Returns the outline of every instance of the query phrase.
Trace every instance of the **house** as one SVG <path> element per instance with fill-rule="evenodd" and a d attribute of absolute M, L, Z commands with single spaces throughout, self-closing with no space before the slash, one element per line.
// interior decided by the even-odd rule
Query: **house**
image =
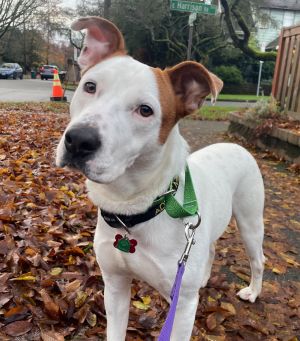
<path fill-rule="evenodd" d="M 260 19 L 264 13 L 266 18 L 270 18 L 272 20 L 260 20 L 256 36 L 259 45 L 262 49 L 267 48 L 269 44 L 276 48 L 276 40 L 278 37 L 282 28 L 295 25 L 300 23 L 300 0 L 263 0 L 260 6 Z"/>

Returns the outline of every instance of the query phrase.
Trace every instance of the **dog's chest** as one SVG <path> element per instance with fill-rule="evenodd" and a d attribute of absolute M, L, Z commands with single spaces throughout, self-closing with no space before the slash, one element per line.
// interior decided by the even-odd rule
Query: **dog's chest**
<path fill-rule="evenodd" d="M 94 247 L 97 259 L 101 269 L 106 273 L 120 273 L 145 281 L 158 290 L 167 297 L 177 269 L 177 263 L 185 244 L 184 229 L 182 222 L 172 220 L 163 212 L 156 218 L 131 229 L 131 235 L 127 235 L 129 239 L 134 238 L 137 242 L 135 253 L 126 253 L 114 247 L 115 235 L 120 234 L 125 235 L 126 232 L 122 229 L 114 229 L 110 227 L 103 221 L 102 217 L 99 217 L 94 240 Z"/>

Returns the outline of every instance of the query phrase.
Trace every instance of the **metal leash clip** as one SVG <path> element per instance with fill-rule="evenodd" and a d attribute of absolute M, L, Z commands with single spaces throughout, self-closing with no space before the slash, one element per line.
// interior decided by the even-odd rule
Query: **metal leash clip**
<path fill-rule="evenodd" d="M 199 226 L 201 222 L 201 218 L 199 213 L 197 211 L 198 220 L 196 224 L 194 225 L 189 222 L 188 221 L 185 225 L 185 236 L 187 241 L 184 252 L 183 253 L 178 263 L 179 263 L 179 265 L 183 263 L 186 264 L 192 245 L 194 245 L 196 241 L 195 241 L 194 237 L 196 232 L 197 227 Z"/>

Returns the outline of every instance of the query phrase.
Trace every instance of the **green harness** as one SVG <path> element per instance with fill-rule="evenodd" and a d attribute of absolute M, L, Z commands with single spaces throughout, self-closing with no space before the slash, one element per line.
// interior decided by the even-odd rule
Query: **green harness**
<path fill-rule="evenodd" d="M 185 171 L 185 176 L 184 195 L 183 204 L 181 205 L 174 196 L 170 193 L 165 195 L 165 209 L 169 216 L 173 218 L 182 218 L 196 215 L 198 211 L 198 205 L 196 196 L 190 172 L 188 165 L 187 164 Z"/>

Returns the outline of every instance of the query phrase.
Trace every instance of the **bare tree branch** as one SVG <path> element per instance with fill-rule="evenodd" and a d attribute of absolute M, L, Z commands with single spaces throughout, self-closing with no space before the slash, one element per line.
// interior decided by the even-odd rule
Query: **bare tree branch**
<path fill-rule="evenodd" d="M 244 18 L 241 13 L 238 9 L 238 7 L 240 0 L 235 0 L 231 9 L 229 6 L 228 0 L 220 0 L 224 10 L 224 19 L 226 23 L 228 31 L 235 47 L 239 48 L 241 50 L 247 55 L 257 60 L 270 61 L 276 61 L 277 52 L 261 52 L 256 50 L 249 46 L 249 41 L 251 33 L 248 27 Z M 238 36 L 234 27 L 232 15 L 233 15 L 242 31 L 244 35 L 242 39 L 238 37 Z"/>
<path fill-rule="evenodd" d="M 177 43 L 175 43 L 169 38 L 169 34 L 167 28 L 165 28 L 165 34 L 166 34 L 165 38 L 159 39 L 155 37 L 155 35 L 153 27 L 147 27 L 150 33 L 152 41 L 154 42 L 163 43 L 167 44 L 169 49 L 177 56 L 180 58 L 182 58 L 182 45 L 184 48 L 184 53 L 186 53 L 186 46 L 185 46 L 177 41 Z"/>
<path fill-rule="evenodd" d="M 40 0 L 2 0 L 0 3 L 0 38 L 4 36 L 10 27 L 17 27 L 21 25 L 32 15 L 32 11 L 37 8 L 40 4 Z"/>

